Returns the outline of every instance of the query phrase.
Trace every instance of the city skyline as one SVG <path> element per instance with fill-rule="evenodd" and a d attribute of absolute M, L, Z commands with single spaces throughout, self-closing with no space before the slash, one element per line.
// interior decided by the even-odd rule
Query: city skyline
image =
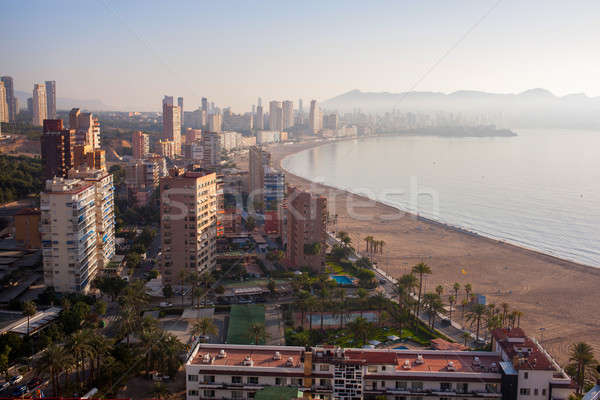
<path fill-rule="evenodd" d="M 356 88 L 366 91 L 402 92 L 411 90 L 449 92 L 463 89 L 505 93 L 517 93 L 535 87 L 543 87 L 559 95 L 582 92 L 592 96 L 600 96 L 600 85 L 594 78 L 595 41 L 600 29 L 594 21 L 600 5 L 582 0 L 572 9 L 565 9 L 557 2 L 531 2 L 524 4 L 492 1 L 465 2 L 449 5 L 437 2 L 421 5 L 375 4 L 365 9 L 354 2 L 343 8 L 333 2 L 322 5 L 307 3 L 301 7 L 267 2 L 254 6 L 239 5 L 233 13 L 226 5 L 197 6 L 191 3 L 166 12 L 169 5 L 151 2 L 142 11 L 136 3 L 103 2 L 74 7 L 68 2 L 45 4 L 41 2 L 27 10 L 9 3 L 0 19 L 3 33 L 16 39 L 0 44 L 3 54 L 13 55 L 5 59 L 2 74 L 14 77 L 16 90 L 29 91 L 33 83 L 51 79 L 60 82 L 60 96 L 83 99 L 96 98 L 110 106 L 145 111 L 159 111 L 159 106 L 152 100 L 164 92 L 176 92 L 186 99 L 187 109 L 194 109 L 205 96 L 238 112 L 250 110 L 258 95 L 266 99 L 302 98 L 322 101 Z M 41 35 L 39 22 L 47 17 L 57 21 Z M 198 47 L 214 55 L 209 63 L 199 57 Z M 182 40 L 175 42 L 167 39 L 166 31 L 176 32 Z M 35 61 L 40 54 L 45 54 L 43 65 Z M 263 15 L 269 24 L 254 23 Z M 81 47 L 79 52 L 68 51 L 75 45 Z M 76 38 L 71 35 L 72 28 L 79 30 Z M 154 29 L 159 18 L 161 29 Z M 162 15 L 173 15 L 167 21 Z"/>

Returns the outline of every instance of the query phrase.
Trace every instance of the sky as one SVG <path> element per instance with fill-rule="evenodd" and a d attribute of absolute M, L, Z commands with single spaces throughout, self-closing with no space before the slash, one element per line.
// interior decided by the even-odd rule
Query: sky
<path fill-rule="evenodd" d="M 264 104 L 273 99 L 325 100 L 353 89 L 378 92 L 479 90 L 512 94 L 541 86 L 558 95 L 583 92 L 591 96 L 600 96 L 598 69 L 600 62 L 600 1 L 502 0 L 288 1 L 117 1 L 103 0 L 63 1 L 29 1 L 3 1 L 0 16 L 0 74 L 14 76 L 16 90 L 31 91 L 34 83 L 49 80 L 57 80 L 57 96 L 81 99 L 99 99 L 107 105 L 144 111 L 159 111 L 163 94 L 184 97 L 186 110 L 194 110 L 204 96 L 222 107 L 231 106 L 234 112 L 248 111 L 260 95 Z"/>

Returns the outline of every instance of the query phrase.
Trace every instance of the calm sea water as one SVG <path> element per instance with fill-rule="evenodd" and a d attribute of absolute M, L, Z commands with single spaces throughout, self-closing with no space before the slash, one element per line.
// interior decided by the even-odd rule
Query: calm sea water
<path fill-rule="evenodd" d="M 498 239 L 592 266 L 600 267 L 600 132 L 555 130 L 516 130 L 519 136 L 508 138 L 451 138 L 406 136 L 362 139 L 328 144 L 292 155 L 283 161 L 284 168 L 301 177 L 357 193 L 365 194 L 374 199 L 443 222 Z"/>

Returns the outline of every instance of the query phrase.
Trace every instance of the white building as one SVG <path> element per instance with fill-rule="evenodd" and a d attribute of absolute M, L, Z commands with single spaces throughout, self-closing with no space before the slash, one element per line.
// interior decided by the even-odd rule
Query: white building
<path fill-rule="evenodd" d="M 264 131 L 257 131 L 256 134 L 256 144 L 258 145 L 268 143 L 280 142 L 281 140 L 281 132 L 279 131 L 274 131 L 272 130 L 268 131 L 262 130 Z"/>
<path fill-rule="evenodd" d="M 43 120 L 47 118 L 47 109 L 46 92 L 46 88 L 44 84 L 35 84 L 34 86 L 32 100 L 33 109 L 33 113 L 32 124 L 35 126 L 43 126 Z"/>
<path fill-rule="evenodd" d="M 301 347 L 212 344 L 197 344 L 186 363 L 187 400 L 214 399 L 252 399 L 257 391 L 267 386 L 294 386 L 303 391 L 306 398 L 353 400 L 357 399 L 432 400 L 500 399 L 509 400 L 566 400 L 573 391 L 571 381 L 560 369 L 547 359 L 547 354 L 532 350 L 531 354 L 540 357 L 539 365 L 521 369 L 515 361 L 505 360 L 510 355 L 504 351 L 502 345 L 494 352 L 476 351 L 406 350 L 384 349 L 348 349 L 315 347 L 308 349 Z"/>
<path fill-rule="evenodd" d="M 46 191 L 41 193 L 41 229 L 43 243 L 44 277 L 46 284 L 54 287 L 57 292 L 87 292 L 92 280 L 109 262 L 115 252 L 114 225 L 114 195 L 113 176 L 105 171 L 88 169 L 82 171 L 70 170 L 68 179 L 56 177 L 46 182 Z"/>

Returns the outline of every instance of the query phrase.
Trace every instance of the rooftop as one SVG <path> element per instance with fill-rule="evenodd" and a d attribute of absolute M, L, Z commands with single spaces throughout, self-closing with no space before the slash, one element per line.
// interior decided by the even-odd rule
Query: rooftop
<path fill-rule="evenodd" d="M 251 366 L 257 368 L 303 368 L 303 364 L 300 360 L 304 351 L 302 347 L 280 346 L 266 346 L 220 345 L 200 344 L 196 353 L 190 363 L 194 365 L 217 366 Z"/>
<path fill-rule="evenodd" d="M 492 332 L 492 337 L 500 346 L 513 363 L 514 367 L 518 370 L 557 370 L 554 362 L 550 356 L 532 339 L 526 335 L 524 331 L 520 328 L 498 328 Z"/>

